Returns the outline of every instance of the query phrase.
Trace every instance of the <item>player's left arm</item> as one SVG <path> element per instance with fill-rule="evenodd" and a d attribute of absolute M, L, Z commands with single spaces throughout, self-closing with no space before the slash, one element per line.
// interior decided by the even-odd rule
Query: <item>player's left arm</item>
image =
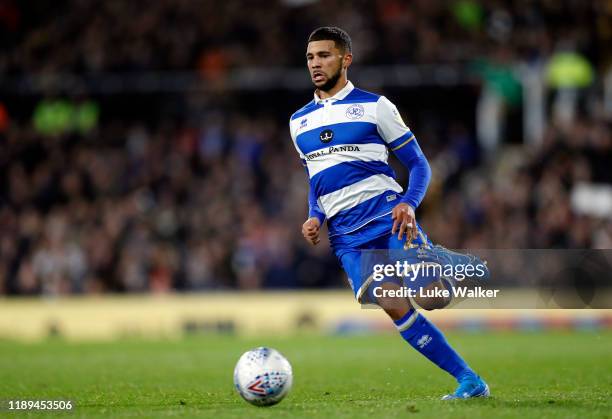
<path fill-rule="evenodd" d="M 377 104 L 377 122 L 378 132 L 403 165 L 409 170 L 409 180 L 407 189 L 400 202 L 393 210 L 392 215 L 394 221 L 392 232 L 398 229 L 398 238 L 401 239 L 405 231 L 409 242 L 418 235 L 415 217 L 415 211 L 425 196 L 431 177 L 431 169 L 414 135 L 403 121 L 396 107 L 386 97 L 381 97 Z"/>

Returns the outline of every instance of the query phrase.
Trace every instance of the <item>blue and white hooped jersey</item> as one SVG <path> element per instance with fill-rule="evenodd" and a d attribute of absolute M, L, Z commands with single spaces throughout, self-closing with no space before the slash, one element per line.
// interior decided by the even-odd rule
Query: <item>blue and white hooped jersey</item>
<path fill-rule="evenodd" d="M 294 144 L 307 169 L 310 180 L 310 186 L 320 208 L 327 218 L 330 237 L 355 231 L 373 220 L 390 213 L 399 200 L 399 195 L 404 189 L 395 181 L 395 173 L 388 164 L 388 149 L 395 150 L 410 142 L 414 137 L 410 130 L 404 123 L 395 106 L 385 97 L 355 88 L 350 81 L 334 97 L 322 100 L 316 94 L 314 99 L 290 117 L 290 130 Z"/>

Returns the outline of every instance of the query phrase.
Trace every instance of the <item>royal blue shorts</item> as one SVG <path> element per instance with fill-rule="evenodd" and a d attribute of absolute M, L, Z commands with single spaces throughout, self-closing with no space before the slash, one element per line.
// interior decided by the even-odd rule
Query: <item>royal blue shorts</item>
<path fill-rule="evenodd" d="M 374 281 L 368 267 L 370 266 L 369 261 L 363 261 L 364 257 L 370 258 L 373 253 L 380 256 L 380 260 L 386 259 L 387 264 L 401 257 L 413 263 L 419 262 L 415 248 L 405 249 L 406 241 L 397 239 L 397 232 L 391 235 L 392 221 L 389 224 L 388 232 L 372 239 L 364 244 L 354 247 L 335 247 L 334 251 L 348 277 L 349 282 L 356 298 L 359 302 L 366 303 L 376 302 L 372 292 L 374 284 L 379 286 L 383 282 L 393 282 L 403 285 L 396 277 L 388 277 L 379 281 Z M 412 245 L 416 246 L 427 245 L 433 245 L 419 226 L 419 236 L 412 241 Z M 380 252 L 365 252 L 363 251 L 380 250 Z M 364 267 L 369 272 L 361 272 Z M 385 258 L 385 254 L 390 255 Z M 367 229 L 366 225 L 363 229 Z"/>

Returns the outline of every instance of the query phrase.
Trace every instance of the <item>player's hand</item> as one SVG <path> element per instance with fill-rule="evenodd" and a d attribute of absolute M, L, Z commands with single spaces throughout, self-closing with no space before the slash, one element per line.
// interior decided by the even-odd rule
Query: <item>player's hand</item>
<path fill-rule="evenodd" d="M 311 217 L 303 223 L 302 229 L 302 233 L 307 242 L 309 242 L 312 246 L 317 245 L 320 241 L 319 235 L 320 229 L 320 223 L 317 217 Z"/>
<path fill-rule="evenodd" d="M 416 223 L 414 209 L 409 205 L 405 203 L 400 203 L 393 208 L 392 214 L 392 218 L 394 221 L 392 229 L 392 234 L 395 234 L 396 230 L 398 231 L 398 239 L 401 240 L 405 232 L 406 235 L 406 241 L 409 243 L 416 238 L 418 233 Z"/>

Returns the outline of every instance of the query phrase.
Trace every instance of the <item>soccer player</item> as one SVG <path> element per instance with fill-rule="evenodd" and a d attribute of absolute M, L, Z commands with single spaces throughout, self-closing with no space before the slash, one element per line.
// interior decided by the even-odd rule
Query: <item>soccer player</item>
<path fill-rule="evenodd" d="M 404 250 L 441 263 L 472 263 L 475 257 L 451 252 L 439 246 L 433 246 L 416 221 L 414 212 L 424 197 L 430 180 L 431 171 L 414 135 L 404 123 L 395 106 L 385 97 L 355 88 L 347 78 L 347 71 L 352 61 L 351 39 L 344 30 L 334 27 L 321 27 L 312 32 L 308 40 L 306 56 L 308 69 L 315 88 L 314 99 L 293 114 L 290 119 L 291 137 L 309 176 L 309 217 L 302 227 L 303 236 L 312 245 L 318 244 L 321 224 L 327 219 L 330 243 L 348 277 L 358 302 L 372 301 L 381 306 L 394 322 L 401 336 L 414 348 L 432 362 L 453 376 L 460 383 L 454 393 L 446 395 L 443 399 L 461 399 L 489 396 L 489 387 L 450 345 L 440 331 L 412 306 L 408 298 L 390 298 L 372 295 L 374 282 L 369 274 L 360 272 L 362 251 L 371 249 Z M 394 172 L 387 163 L 389 149 L 410 170 L 407 192 L 396 182 Z M 426 309 L 442 308 L 450 302 L 448 298 L 415 298 L 417 304 Z M 385 290 L 398 290 L 401 286 L 391 280 L 377 284 Z M 446 287 L 440 278 L 427 285 L 428 289 Z"/>

